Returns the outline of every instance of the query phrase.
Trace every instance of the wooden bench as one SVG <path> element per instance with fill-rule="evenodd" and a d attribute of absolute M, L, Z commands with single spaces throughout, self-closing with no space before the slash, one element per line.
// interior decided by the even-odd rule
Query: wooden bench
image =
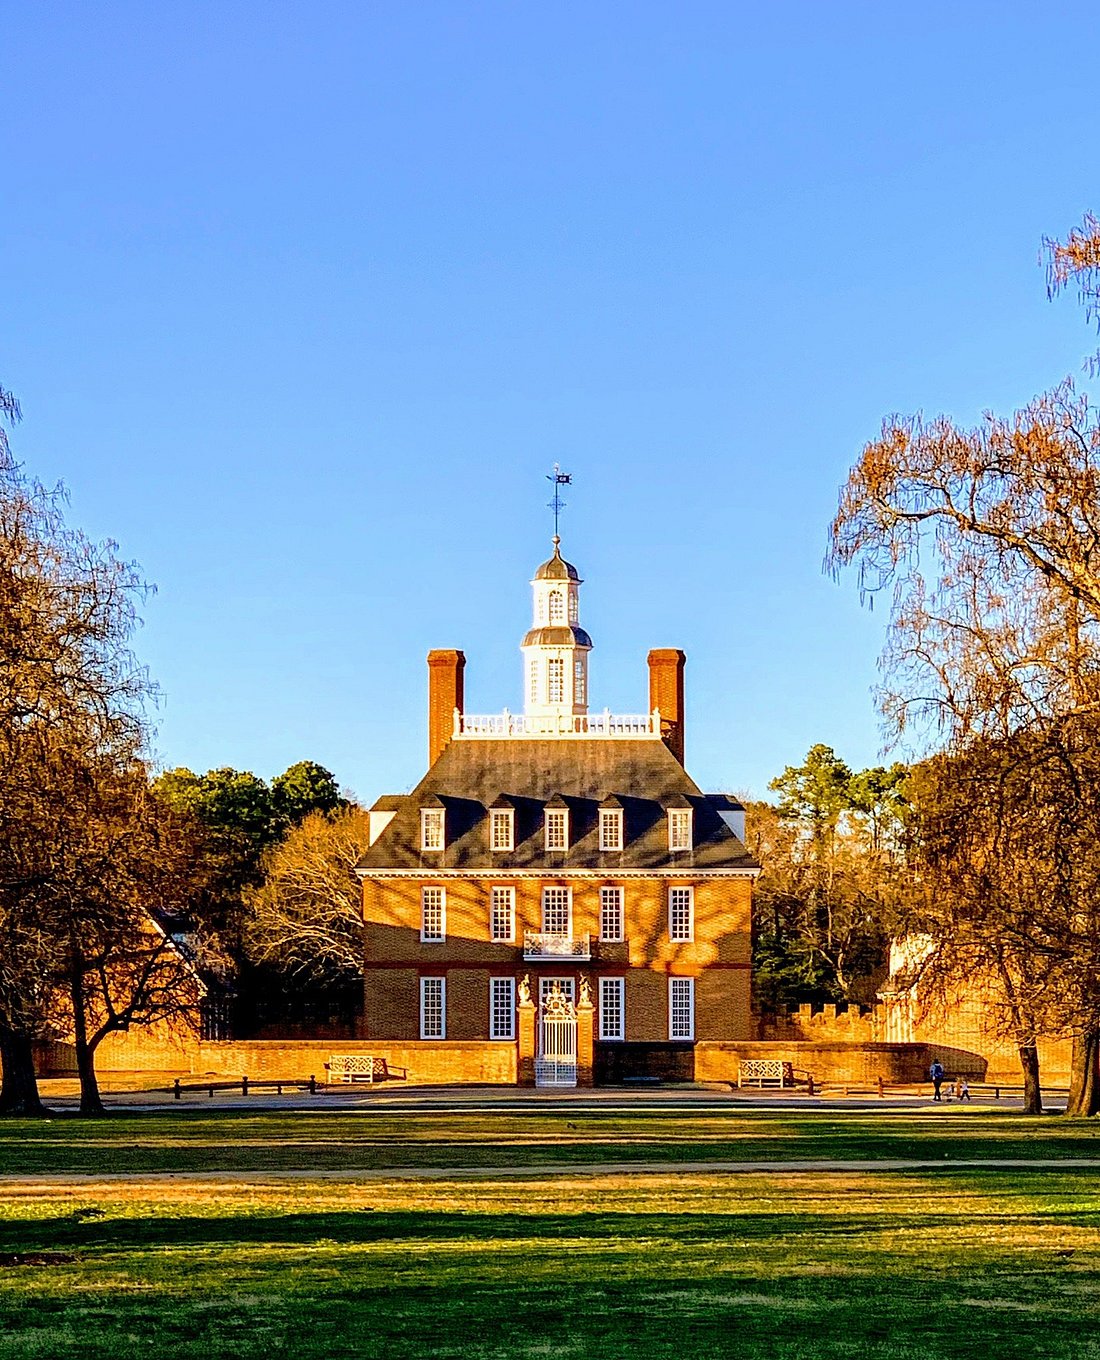
<path fill-rule="evenodd" d="M 762 1089 L 766 1087 L 784 1088 L 795 1084 L 794 1067 L 790 1061 L 775 1059 L 748 1059 L 740 1061 L 737 1084 L 739 1088 L 749 1085 L 754 1085 Z"/>
<path fill-rule="evenodd" d="M 385 1058 L 362 1054 L 333 1054 L 325 1064 L 328 1084 L 339 1083 L 349 1084 L 359 1082 L 371 1083 L 393 1079 L 407 1080 L 407 1068 L 391 1067 Z"/>

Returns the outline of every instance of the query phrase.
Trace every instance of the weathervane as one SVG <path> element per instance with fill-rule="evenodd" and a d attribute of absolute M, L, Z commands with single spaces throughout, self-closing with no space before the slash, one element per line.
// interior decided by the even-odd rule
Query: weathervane
<path fill-rule="evenodd" d="M 559 520 L 560 512 L 567 504 L 561 499 L 560 486 L 571 484 L 572 479 L 570 474 L 562 472 L 559 464 L 555 463 L 552 474 L 547 474 L 547 480 L 551 481 L 554 487 L 554 496 L 548 507 L 554 511 L 554 541 L 556 546 L 559 540 Z"/>

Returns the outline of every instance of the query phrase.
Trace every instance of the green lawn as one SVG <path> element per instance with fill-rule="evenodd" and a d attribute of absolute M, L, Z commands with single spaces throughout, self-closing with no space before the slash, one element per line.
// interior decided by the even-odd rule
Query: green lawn
<path fill-rule="evenodd" d="M 731 1104 L 728 1113 L 645 1108 L 630 1113 L 582 1114 L 563 1109 L 552 1113 L 395 1113 L 367 1108 L 348 1113 L 329 1110 L 255 1114 L 181 1109 L 167 1114 L 124 1113 L 103 1122 L 61 1117 L 49 1122 L 0 1122 L 0 1173 L 294 1170 L 362 1170 L 431 1167 L 505 1167 L 639 1161 L 653 1162 L 854 1159 L 1100 1157 L 1100 1123 L 947 1107 L 881 1112 L 749 1111 Z"/>
<path fill-rule="evenodd" d="M 179 1114 L 125 1117 L 92 1125 L 62 1118 L 47 1125 L 0 1123 L 0 1171 L 138 1171 L 154 1167 L 229 1168 L 223 1181 L 178 1178 L 73 1184 L 9 1181 L 0 1186 L 0 1357 L 216 1360 L 220 1357 L 524 1358 L 855 1357 L 1100 1357 L 1100 1179 L 1073 1159 L 1100 1155 L 1093 1124 L 985 1113 L 837 1114 L 656 1112 L 633 1115 Z M 922 1172 L 675 1174 L 675 1161 L 720 1154 L 744 1159 L 927 1156 L 945 1164 Z M 531 1173 L 498 1179 L 240 1181 L 232 1171 L 331 1166 L 481 1165 L 490 1156 Z M 537 1166 L 582 1154 L 586 1159 L 659 1161 L 656 1175 L 538 1174 Z M 1064 1157 L 1064 1170 L 951 1169 L 953 1157 Z"/>

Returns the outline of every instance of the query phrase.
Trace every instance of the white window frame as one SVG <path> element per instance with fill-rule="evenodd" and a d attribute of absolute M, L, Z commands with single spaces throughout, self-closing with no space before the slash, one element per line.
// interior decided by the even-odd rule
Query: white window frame
<path fill-rule="evenodd" d="M 529 702 L 533 704 L 537 703 L 539 699 L 539 665 L 538 660 L 533 658 L 529 664 L 528 689 Z"/>
<path fill-rule="evenodd" d="M 547 662 L 547 689 L 546 700 L 548 704 L 565 703 L 565 661 L 560 657 L 550 657 Z"/>
<path fill-rule="evenodd" d="M 685 943 L 694 942 L 694 887 L 676 884 L 668 889 L 668 933 L 670 941 Z"/>
<path fill-rule="evenodd" d="M 572 933 L 572 889 L 566 885 L 554 884 L 543 886 L 541 897 L 541 933 L 571 937 Z M 565 918 L 565 930 L 549 928 L 548 924 L 547 907 L 550 894 L 564 894 Z M 556 897 L 559 907 L 562 899 Z"/>
<path fill-rule="evenodd" d="M 515 887 L 506 885 L 493 885 L 490 890 L 490 906 L 489 921 L 491 941 L 501 943 L 513 943 L 515 938 Z M 502 911 L 507 924 L 507 933 L 498 933 L 498 911 Z"/>
<path fill-rule="evenodd" d="M 443 943 L 446 939 L 446 888 L 439 885 L 421 885 L 421 920 L 420 941 L 426 943 Z M 433 933 L 429 928 L 429 894 L 438 894 L 438 916 L 439 926 L 438 933 Z M 431 910 L 435 911 L 434 903 Z"/>
<path fill-rule="evenodd" d="M 569 851 L 569 809 L 557 808 L 547 808 L 544 814 L 544 848 L 549 851 Z M 556 830 L 551 828 L 560 828 L 560 844 L 556 843 L 559 838 Z"/>
<path fill-rule="evenodd" d="M 490 822 L 489 826 L 490 848 L 492 852 L 508 852 L 514 850 L 514 809 L 490 808 Z M 498 836 L 499 828 L 503 828 L 503 835 Z"/>
<path fill-rule="evenodd" d="M 601 977 L 599 981 L 599 1039 L 605 1041 L 625 1041 L 625 977 Z M 609 1025 L 609 1019 L 617 1020 L 617 1024 Z"/>
<path fill-rule="evenodd" d="M 670 1041 L 695 1041 L 695 977 L 671 976 L 668 981 L 668 1032 Z M 678 1018 L 683 1016 L 685 997 L 687 1021 L 686 1025 Z"/>
<path fill-rule="evenodd" d="M 686 851 L 693 849 L 693 813 L 691 809 L 674 808 L 668 810 L 668 845 L 670 852 Z"/>
<path fill-rule="evenodd" d="M 574 665 L 574 704 L 583 705 L 587 703 L 586 692 L 586 665 L 583 657 L 576 657 Z"/>
<path fill-rule="evenodd" d="M 445 848 L 445 810 L 441 808 L 421 808 L 421 850 L 438 852 Z"/>
<path fill-rule="evenodd" d="M 437 1039 L 446 1040 L 446 978 L 438 976 L 421 976 L 420 981 L 420 1020 L 419 1031 L 421 1040 Z M 433 984 L 438 984 L 438 1028 L 430 1027 L 428 1023 L 429 1009 L 429 994 L 437 991 Z M 433 1000 L 432 1004 L 434 1009 L 436 1004 Z"/>
<path fill-rule="evenodd" d="M 492 976 L 489 982 L 489 1040 L 507 1041 L 514 1040 L 516 1036 L 515 1015 L 515 978 Z M 507 1017 L 507 1025 L 503 1026 L 498 1022 Z"/>
<path fill-rule="evenodd" d="M 548 621 L 550 626 L 564 626 L 567 621 L 567 605 L 565 594 L 561 589 L 555 588 L 548 593 Z"/>
<path fill-rule="evenodd" d="M 603 885 L 600 890 L 600 940 L 608 942 L 622 942 L 624 938 L 625 895 L 623 887 L 619 885 Z M 617 919 L 617 929 L 608 930 L 608 922 L 612 916 Z"/>
<path fill-rule="evenodd" d="M 601 852 L 614 851 L 621 851 L 623 847 L 623 813 L 621 809 L 609 808 L 601 808 L 599 812 L 599 848 Z"/>

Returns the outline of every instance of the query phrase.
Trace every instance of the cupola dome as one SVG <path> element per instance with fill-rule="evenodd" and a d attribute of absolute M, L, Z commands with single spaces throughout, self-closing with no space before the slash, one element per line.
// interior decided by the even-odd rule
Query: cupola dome
<path fill-rule="evenodd" d="M 581 579 L 577 570 L 572 564 L 563 559 L 560 553 L 560 539 L 556 534 L 553 539 L 554 551 L 552 557 L 538 567 L 533 578 L 535 581 L 546 580 L 565 580 L 580 583 Z"/>

